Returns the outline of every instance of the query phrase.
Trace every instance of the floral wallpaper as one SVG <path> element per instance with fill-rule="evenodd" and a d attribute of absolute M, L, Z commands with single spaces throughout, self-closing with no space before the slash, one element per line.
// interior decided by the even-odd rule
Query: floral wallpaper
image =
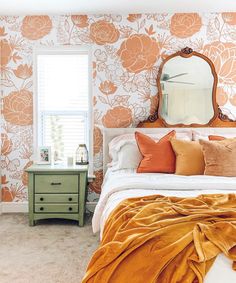
<path fill-rule="evenodd" d="M 223 111 L 235 120 L 236 118 L 236 13 L 222 13 L 200 14 L 195 13 L 183 14 L 158 14 L 98 15 L 24 16 L 0 16 L 0 52 L 2 117 L 1 122 L 1 145 L 2 201 L 9 202 L 15 201 L 19 202 L 27 200 L 27 175 L 23 170 L 32 164 L 33 83 L 32 76 L 33 59 L 32 54 L 34 46 L 92 45 L 93 89 L 94 135 L 94 164 L 96 181 L 90 185 L 89 200 L 95 200 L 98 196 L 102 179 L 102 138 L 101 127 L 126 127 L 135 126 L 154 112 L 158 101 L 156 83 L 156 78 L 159 66 L 164 57 L 187 46 L 191 47 L 196 51 L 203 53 L 213 61 L 219 77 L 217 100 Z"/>

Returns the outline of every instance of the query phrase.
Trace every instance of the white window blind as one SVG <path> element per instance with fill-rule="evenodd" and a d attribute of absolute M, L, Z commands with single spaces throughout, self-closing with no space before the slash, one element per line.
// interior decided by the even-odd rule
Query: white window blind
<path fill-rule="evenodd" d="M 37 59 L 37 121 L 38 145 L 51 146 L 53 151 L 57 151 L 60 157 L 64 159 L 66 157 L 74 154 L 79 143 L 85 143 L 89 149 L 89 143 L 88 104 L 89 87 L 88 66 L 89 62 L 88 57 L 88 51 L 61 52 L 46 54 L 37 54 L 36 61 Z"/>

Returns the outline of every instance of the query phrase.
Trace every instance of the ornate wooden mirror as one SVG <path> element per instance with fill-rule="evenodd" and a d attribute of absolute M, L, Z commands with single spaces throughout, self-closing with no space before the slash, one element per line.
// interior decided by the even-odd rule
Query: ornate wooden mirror
<path fill-rule="evenodd" d="M 172 126 L 176 127 L 189 126 L 209 126 L 218 115 L 218 108 L 216 100 L 217 75 L 213 64 L 209 58 L 186 47 L 182 50 L 166 58 L 162 63 L 160 67 L 157 79 L 157 83 L 159 96 L 159 104 L 158 115 L 165 126 Z"/>

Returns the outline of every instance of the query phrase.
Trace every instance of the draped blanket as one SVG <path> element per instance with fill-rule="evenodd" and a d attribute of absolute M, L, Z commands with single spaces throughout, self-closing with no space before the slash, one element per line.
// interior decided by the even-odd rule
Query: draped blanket
<path fill-rule="evenodd" d="M 102 242 L 90 261 L 83 283 L 183 283 L 201 283 L 219 253 L 223 253 L 232 260 L 232 268 L 236 271 L 236 194 L 216 194 L 212 195 L 202 195 L 192 198 L 166 197 L 159 195 L 128 199 L 122 202 L 111 214 L 105 225 Z"/>

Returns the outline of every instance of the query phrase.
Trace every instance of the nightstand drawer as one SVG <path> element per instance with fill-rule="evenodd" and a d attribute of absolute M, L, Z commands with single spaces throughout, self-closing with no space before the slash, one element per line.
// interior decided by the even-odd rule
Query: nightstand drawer
<path fill-rule="evenodd" d="M 53 193 L 57 194 L 58 193 L 78 193 L 79 187 L 79 176 L 77 175 L 35 175 L 35 193 Z"/>
<path fill-rule="evenodd" d="M 78 203 L 78 194 L 36 194 L 35 197 L 35 202 L 38 203 Z"/>
<path fill-rule="evenodd" d="M 78 204 L 35 204 L 35 212 L 38 213 L 77 213 L 78 211 Z"/>

